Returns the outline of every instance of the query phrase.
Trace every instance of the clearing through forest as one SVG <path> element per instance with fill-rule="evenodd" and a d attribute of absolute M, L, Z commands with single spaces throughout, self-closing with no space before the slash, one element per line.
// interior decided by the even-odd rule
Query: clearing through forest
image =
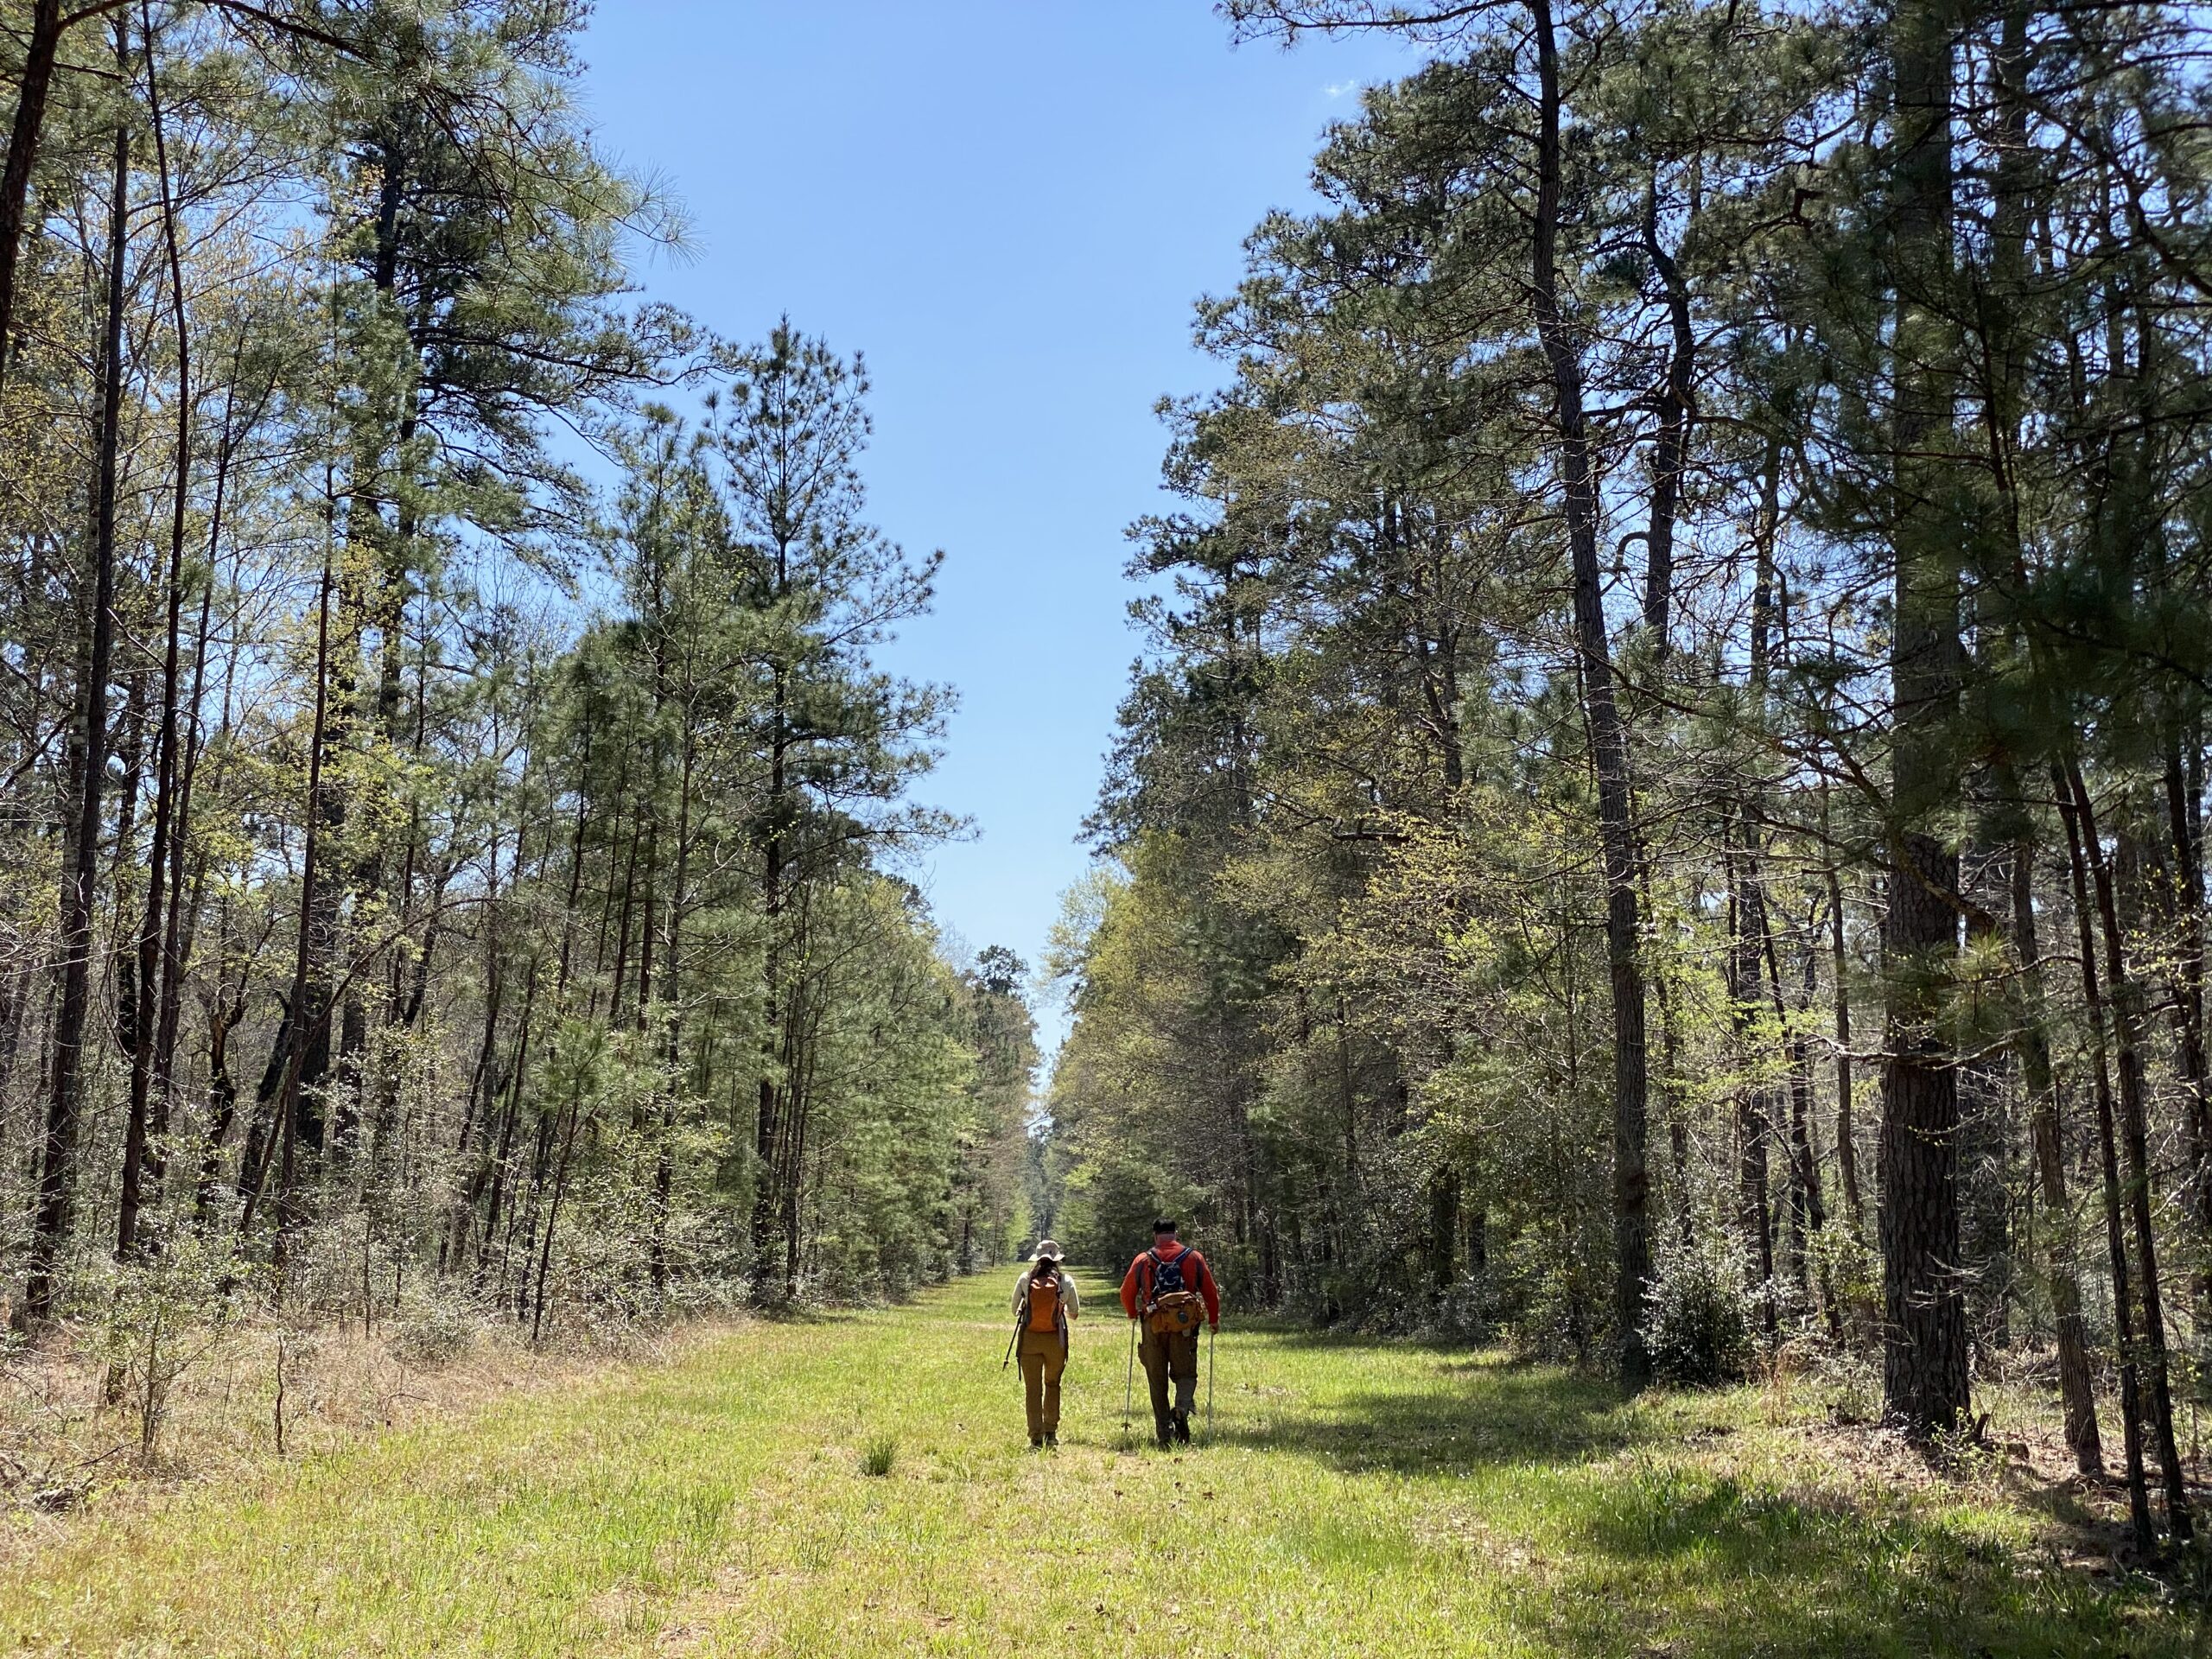
<path fill-rule="evenodd" d="M 893 1311 L 744 1325 L 663 1366 L 613 1371 L 591 1387 L 534 1394 L 273 1469 L 252 1495 L 202 1485 L 170 1502 L 99 1507 L 16 1564 L 0 1607 L 0 1649 L 130 1655 L 1588 1655 L 2174 1654 L 2200 1652 L 2204 1626 L 2140 1580 L 2110 1581 L 2058 1558 L 2067 1494 L 1996 1462 L 1964 1484 L 1911 1480 L 1902 1453 L 1838 1458 L 1837 1436 L 1770 1390 L 1620 1402 L 1610 1386 L 1480 1351 L 1230 1327 L 1221 1339 L 1212 1442 L 1177 1455 L 1118 1449 L 1127 1336 L 1108 1283 L 1088 1273 L 1058 1453 L 1027 1450 L 1017 1371 L 1001 1372 L 1011 1271 L 956 1283 Z M 863 1473 L 865 1451 L 896 1438 L 888 1474 Z"/>

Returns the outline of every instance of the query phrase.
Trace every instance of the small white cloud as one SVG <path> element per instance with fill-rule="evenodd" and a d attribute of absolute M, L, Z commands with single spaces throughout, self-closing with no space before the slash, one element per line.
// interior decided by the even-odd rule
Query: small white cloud
<path fill-rule="evenodd" d="M 1323 89 L 1325 96 L 1332 101 L 1358 93 L 1362 89 L 1361 83 L 1348 80 L 1325 86 Z"/>

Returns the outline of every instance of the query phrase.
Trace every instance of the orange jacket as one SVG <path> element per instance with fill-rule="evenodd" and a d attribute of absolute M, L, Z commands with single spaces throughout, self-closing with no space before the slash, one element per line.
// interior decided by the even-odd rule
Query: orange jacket
<path fill-rule="evenodd" d="M 1219 1297 L 1217 1281 L 1201 1254 L 1179 1242 L 1159 1249 L 1162 1262 L 1171 1262 L 1187 1253 L 1192 1262 L 1185 1270 L 1185 1286 L 1200 1292 L 1211 1325 L 1219 1325 Z M 1150 1300 L 1150 1286 L 1153 1271 L 1149 1250 L 1135 1256 L 1122 1284 L 1120 1296 L 1128 1318 L 1137 1319 L 1144 1304 Z"/>

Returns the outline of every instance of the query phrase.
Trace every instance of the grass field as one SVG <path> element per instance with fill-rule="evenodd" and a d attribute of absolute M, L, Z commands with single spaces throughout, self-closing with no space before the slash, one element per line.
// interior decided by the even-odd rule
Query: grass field
<path fill-rule="evenodd" d="M 107 1655 L 2185 1655 L 2212 1648 L 2201 1618 L 2143 1580 L 2094 1578 L 2055 1553 L 2065 1501 L 1995 1467 L 1961 1484 L 1910 1481 L 1878 1458 L 1837 1461 L 1833 1435 L 1792 1425 L 1766 1395 L 1656 1395 L 1626 1408 L 1604 1386 L 1480 1352 L 1234 1330 L 1221 1340 L 1212 1443 L 1175 1456 L 1119 1446 L 1126 1330 L 1117 1316 L 1079 1325 L 1058 1452 L 1032 1454 L 1022 1431 L 1018 1375 L 998 1371 L 1007 1320 L 998 1277 L 955 1285 L 893 1312 L 739 1327 L 668 1363 L 507 1402 L 270 1470 L 248 1497 L 202 1486 L 164 1503 L 100 1505 L 16 1560 L 0 1602 L 0 1649 Z M 863 1448 L 887 1436 L 898 1444 L 888 1475 L 861 1473 Z M 1086 1278 L 1086 1305 L 1117 1314 L 1105 1285 Z"/>

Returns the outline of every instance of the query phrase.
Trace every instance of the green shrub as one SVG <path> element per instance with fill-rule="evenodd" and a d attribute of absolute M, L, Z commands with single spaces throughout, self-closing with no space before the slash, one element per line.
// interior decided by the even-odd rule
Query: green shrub
<path fill-rule="evenodd" d="M 1875 1249 L 1842 1226 L 1832 1224 L 1809 1236 L 1807 1250 L 1808 1268 L 1821 1294 L 1834 1308 L 1847 1340 L 1863 1344 L 1878 1339 L 1882 1320 L 1881 1261 Z"/>
<path fill-rule="evenodd" d="M 861 1472 L 866 1477 L 879 1478 L 888 1476 L 895 1465 L 899 1446 L 898 1438 L 893 1435 L 883 1434 L 872 1438 L 862 1449 L 860 1460 Z"/>
<path fill-rule="evenodd" d="M 1662 1250 L 1655 1261 L 1653 1282 L 1647 1294 L 1643 1334 L 1656 1374 L 1667 1380 L 1694 1385 L 1709 1385 L 1738 1380 L 1745 1376 L 1754 1350 L 1755 1299 L 1740 1256 L 1732 1241 L 1710 1239 Z"/>

